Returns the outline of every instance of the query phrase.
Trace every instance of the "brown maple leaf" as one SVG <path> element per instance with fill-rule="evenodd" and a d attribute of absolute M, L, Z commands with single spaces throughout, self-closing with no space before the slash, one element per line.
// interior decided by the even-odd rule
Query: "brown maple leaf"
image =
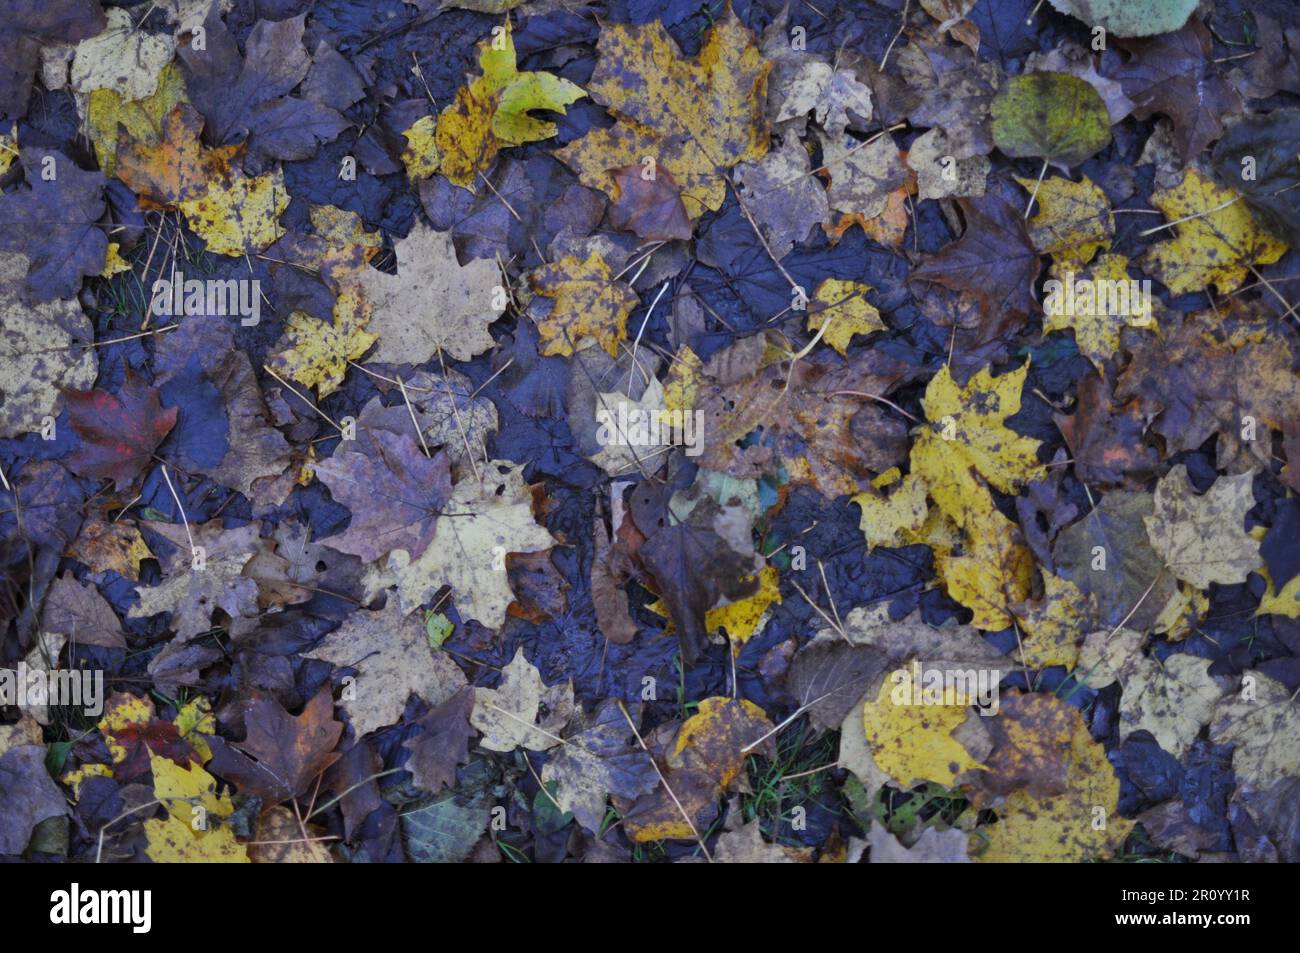
<path fill-rule="evenodd" d="M 937 283 L 956 291 L 968 291 L 975 295 L 984 314 L 1026 316 L 1035 309 L 1034 284 L 1042 264 L 1027 231 L 1022 213 L 1004 198 L 991 193 L 978 198 L 961 198 L 959 202 L 966 225 L 962 237 L 913 270 L 910 279 Z"/>
<path fill-rule="evenodd" d="M 310 784 L 339 757 L 335 750 L 343 729 L 343 723 L 334 719 L 333 699 L 329 687 L 324 686 L 297 717 L 292 716 L 274 698 L 259 696 L 247 702 L 244 718 L 246 737 L 243 742 L 229 743 L 220 738 L 212 738 L 213 756 L 209 766 L 217 775 L 236 784 L 241 792 L 262 798 L 264 811 L 303 793 Z"/>

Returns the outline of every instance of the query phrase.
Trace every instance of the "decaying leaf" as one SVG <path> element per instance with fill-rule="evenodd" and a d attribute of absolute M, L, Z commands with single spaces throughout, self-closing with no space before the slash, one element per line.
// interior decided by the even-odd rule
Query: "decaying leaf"
<path fill-rule="evenodd" d="M 724 172 L 739 162 L 760 159 L 768 146 L 763 108 L 768 65 L 764 63 L 753 36 L 729 7 L 709 30 L 699 54 L 694 60 L 682 57 L 660 21 L 637 26 L 611 22 L 601 33 L 596 70 L 587 86 L 588 94 L 617 117 L 615 127 L 594 131 L 556 153 L 591 187 L 614 193 L 608 170 L 643 163 L 643 156 L 668 169 L 681 188 L 682 200 L 692 221 L 706 210 L 718 210 L 725 196 Z"/>

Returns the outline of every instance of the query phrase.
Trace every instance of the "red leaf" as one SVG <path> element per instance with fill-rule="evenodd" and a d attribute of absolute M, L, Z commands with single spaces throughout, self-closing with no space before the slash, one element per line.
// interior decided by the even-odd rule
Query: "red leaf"
<path fill-rule="evenodd" d="M 81 441 L 69 458 L 70 469 L 79 476 L 112 479 L 119 491 L 130 485 L 152 458 L 153 452 L 175 425 L 179 409 L 161 407 L 157 392 L 128 374 L 118 394 L 97 390 L 64 392 L 71 422 Z"/>

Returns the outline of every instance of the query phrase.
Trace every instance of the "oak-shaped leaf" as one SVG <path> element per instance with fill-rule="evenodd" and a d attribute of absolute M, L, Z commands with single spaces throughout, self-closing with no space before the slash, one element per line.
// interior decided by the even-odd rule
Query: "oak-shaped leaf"
<path fill-rule="evenodd" d="M 300 715 L 293 716 L 274 698 L 260 695 L 245 702 L 243 717 L 246 733 L 244 741 L 230 742 L 215 736 L 211 742 L 213 756 L 209 766 L 216 775 L 235 784 L 241 793 L 254 795 L 262 799 L 264 811 L 304 793 L 310 784 L 339 757 L 335 750 L 343 730 L 343 723 L 335 720 L 331 692 L 326 685 L 307 703 Z"/>
<path fill-rule="evenodd" d="M 128 373 L 117 394 L 98 389 L 86 391 L 70 390 L 64 393 L 72 426 L 81 441 L 69 457 L 69 466 L 78 476 L 112 480 L 119 492 L 129 486 L 154 458 L 154 452 L 175 425 L 179 413 L 176 407 L 164 409 L 159 399 L 159 392 Z"/>

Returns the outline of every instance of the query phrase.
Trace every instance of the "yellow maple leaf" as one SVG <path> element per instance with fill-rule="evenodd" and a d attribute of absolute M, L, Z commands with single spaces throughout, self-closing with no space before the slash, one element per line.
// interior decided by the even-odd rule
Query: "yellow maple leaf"
<path fill-rule="evenodd" d="M 927 489 L 922 478 L 915 473 L 904 476 L 898 486 L 887 497 L 865 492 L 851 496 L 850 502 L 857 504 L 861 509 L 860 528 L 866 538 L 869 550 L 877 546 L 897 547 L 912 541 L 910 537 L 922 531 L 928 516 Z M 882 485 L 879 478 L 874 484 Z"/>
<path fill-rule="evenodd" d="M 176 105 L 188 101 L 182 71 L 174 61 L 161 68 L 156 88 L 150 95 L 138 101 L 129 101 L 113 88 L 94 89 L 87 98 L 86 115 L 87 135 L 93 146 L 102 171 L 109 176 L 115 174 L 121 126 L 130 141 L 146 145 L 156 145 L 162 140 L 164 119 Z"/>
<path fill-rule="evenodd" d="M 1052 277 L 1059 284 L 1050 287 L 1044 303 L 1044 332 L 1072 330 L 1079 350 L 1101 371 L 1107 358 L 1116 354 L 1124 327 L 1157 330 L 1153 307 L 1154 296 L 1144 293 L 1133 293 L 1134 283 L 1129 274 L 1127 256 L 1102 253 L 1089 268 L 1078 274 L 1053 266 Z M 1072 291 L 1066 291 L 1065 284 L 1068 280 L 1074 283 Z"/>
<path fill-rule="evenodd" d="M 580 87 L 551 73 L 540 71 L 519 71 L 508 17 L 503 27 L 494 28 L 492 38 L 480 44 L 479 62 L 481 74 L 459 88 L 453 101 L 437 117 L 422 117 L 403 132 L 407 142 L 402 158 L 411 179 L 422 178 L 439 171 L 455 184 L 472 190 L 478 175 L 487 169 L 500 148 L 548 138 L 556 133 L 556 124 L 531 116 L 531 109 L 564 113 L 567 106 L 586 94 Z"/>
<path fill-rule="evenodd" d="M 859 282 L 828 278 L 819 283 L 810 302 L 807 330 L 815 332 L 830 323 L 822 336 L 823 340 L 844 356 L 852 338 L 858 334 L 866 334 L 887 329 L 878 311 L 865 297 L 872 286 Z"/>
<path fill-rule="evenodd" d="M 162 802 L 167 813 L 166 819 L 150 819 L 145 822 L 146 854 L 155 862 L 248 862 L 246 848 L 236 840 L 230 828 L 219 822 L 234 813 L 234 805 L 229 796 L 216 794 L 216 780 L 199 765 L 181 766 L 150 751 L 150 761 L 156 799 Z"/>
<path fill-rule="evenodd" d="M 324 398 L 341 384 L 346 372 L 348 361 L 359 359 L 378 338 L 364 329 L 369 322 L 370 306 L 357 290 L 346 289 L 339 293 L 334 306 L 333 323 L 323 322 L 301 311 L 292 312 L 287 319 L 279 351 L 271 357 L 268 369 L 282 376 L 287 376 L 310 388 L 315 387 L 319 396 Z"/>
<path fill-rule="evenodd" d="M 1030 668 L 1043 668 L 1060 664 L 1072 669 L 1077 663 L 1082 635 L 1092 628 L 1095 612 L 1091 598 L 1083 593 L 1073 582 L 1045 572 L 1043 576 L 1044 596 L 1039 602 L 1020 604 L 1012 608 L 1022 630 L 1021 655 L 1023 663 Z"/>
<path fill-rule="evenodd" d="M 612 271 L 599 251 L 592 250 L 585 260 L 568 255 L 554 263 L 545 265 L 530 274 L 530 286 L 538 294 L 556 300 L 551 313 L 539 323 L 539 332 L 542 356 L 570 356 L 584 337 L 594 338 L 612 356 L 618 356 L 618 343 L 626 338 L 626 325 L 630 313 L 639 303 L 639 298 L 629 286 L 614 279 Z"/>
<path fill-rule="evenodd" d="M 230 165 L 242 146 L 226 146 L 210 149 L 203 145 L 200 138 L 204 123 L 202 115 L 186 102 L 174 105 L 163 117 L 158 131 L 147 125 L 139 136 L 123 134 L 116 142 L 117 176 L 136 193 L 141 208 L 162 208 L 179 207 L 183 201 L 202 199 L 215 185 L 232 176 Z"/>
<path fill-rule="evenodd" d="M 1150 201 L 1171 220 L 1177 237 L 1154 245 L 1141 258 L 1142 267 L 1178 295 L 1199 291 L 1213 284 L 1220 294 L 1232 292 L 1241 284 L 1252 265 L 1277 262 L 1288 247 L 1259 227 L 1236 192 L 1220 186 L 1193 168 L 1188 168 L 1180 182 L 1171 188 L 1157 189 Z"/>
<path fill-rule="evenodd" d="M 285 187 L 283 170 L 277 167 L 273 172 L 251 178 L 234 170 L 228 179 L 214 182 L 203 196 L 182 201 L 177 204 L 190 226 L 206 243 L 208 252 L 238 257 L 263 251 L 286 233 L 278 218 L 288 207 L 291 198 Z"/>
<path fill-rule="evenodd" d="M 739 655 L 745 644 L 758 630 L 770 605 L 781 603 L 782 599 L 779 589 L 779 573 L 776 566 L 764 566 L 758 575 L 759 588 L 752 596 L 707 611 L 705 620 L 706 630 L 712 632 L 719 628 L 725 629 L 729 636 L 733 654 Z"/>
<path fill-rule="evenodd" d="M 1001 630 L 1012 623 L 1011 607 L 1029 598 L 1032 580 L 1033 560 L 1030 551 L 1022 544 L 1019 527 L 999 512 L 987 490 L 979 487 L 968 489 L 966 496 L 968 509 L 956 522 L 961 534 L 961 552 L 935 552 L 936 572 L 943 581 L 950 597 L 973 611 L 972 626 L 991 631 Z"/>
<path fill-rule="evenodd" d="M 911 451 L 911 469 L 927 482 L 932 499 L 949 517 L 960 524 L 971 506 L 971 496 L 983 488 L 976 476 L 1003 493 L 1015 493 L 1024 483 L 1045 473 L 1036 456 L 1039 441 L 1015 433 L 1005 426 L 1005 420 L 1020 410 L 1021 394 L 1029 363 L 995 379 L 987 367 L 975 374 L 964 388 L 957 385 L 946 366 L 939 370 L 927 387 L 922 403 L 928 420 L 936 426 L 921 429 Z"/>
<path fill-rule="evenodd" d="M 402 133 L 406 141 L 401 157 L 409 178 L 413 180 L 430 177 L 437 172 L 441 164 L 441 152 L 438 147 L 436 137 L 438 118 L 430 114 L 418 119 Z"/>
<path fill-rule="evenodd" d="M 213 735 L 217 733 L 216 720 L 209 701 L 205 697 L 200 696 L 180 707 L 174 722 L 180 735 L 195 751 L 204 763 L 211 760 L 212 752 L 206 740 L 202 737 L 204 734 Z"/>
<path fill-rule="evenodd" d="M 684 59 L 659 20 L 642 25 L 606 23 L 598 42 L 599 59 L 587 92 L 620 120 L 613 127 L 593 131 L 556 154 L 579 174 L 582 183 L 614 196 L 616 190 L 608 171 L 634 164 L 665 167 L 680 187 L 683 204 L 691 220 L 722 205 L 727 190 L 722 173 L 739 162 L 757 160 L 767 152 L 769 136 L 765 117 L 766 77 L 771 64 L 765 62 L 751 33 L 728 6 L 724 14 L 710 27 L 697 58 Z"/>
<path fill-rule="evenodd" d="M 1035 248 L 1042 253 L 1051 255 L 1058 266 L 1065 271 L 1081 269 L 1101 250 L 1108 247 L 1115 230 L 1110 204 L 1104 192 L 1084 175 L 1079 183 L 1053 175 L 1038 186 L 1036 198 L 1039 212 L 1027 222 L 1028 231 Z M 1027 191 L 1034 192 L 1035 179 L 1015 177 Z"/>

